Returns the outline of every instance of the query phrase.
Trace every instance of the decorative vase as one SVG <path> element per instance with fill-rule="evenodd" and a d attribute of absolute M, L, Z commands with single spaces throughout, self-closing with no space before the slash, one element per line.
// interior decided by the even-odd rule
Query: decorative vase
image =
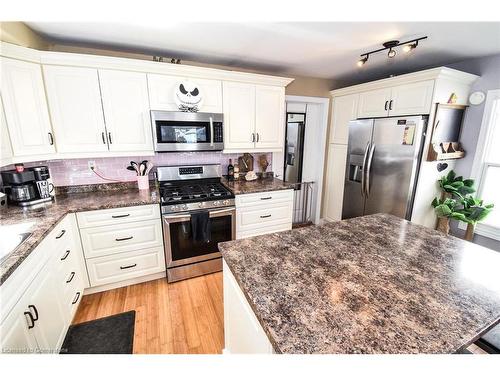
<path fill-rule="evenodd" d="M 449 234 L 450 227 L 449 226 L 449 218 L 445 217 L 439 217 L 438 220 L 437 227 L 436 229 L 446 234 Z"/>
<path fill-rule="evenodd" d="M 468 241 L 472 241 L 473 240 L 475 228 L 476 224 L 474 223 L 468 223 L 467 226 L 464 239 Z"/>

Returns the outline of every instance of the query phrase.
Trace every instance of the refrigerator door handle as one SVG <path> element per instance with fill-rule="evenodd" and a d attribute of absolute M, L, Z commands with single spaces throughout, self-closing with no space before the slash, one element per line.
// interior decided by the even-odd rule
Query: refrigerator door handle
<path fill-rule="evenodd" d="M 375 149 L 375 144 L 372 144 L 371 147 L 367 160 L 366 172 L 365 189 L 365 195 L 368 197 L 370 193 L 370 183 L 371 167 L 373 156 Z"/>
<path fill-rule="evenodd" d="M 370 149 L 370 142 L 367 142 L 367 143 L 364 154 L 362 167 L 361 180 L 361 194 L 364 198 L 366 196 L 365 193 L 365 184 L 366 176 L 365 178 L 367 162 L 369 149 Z"/>

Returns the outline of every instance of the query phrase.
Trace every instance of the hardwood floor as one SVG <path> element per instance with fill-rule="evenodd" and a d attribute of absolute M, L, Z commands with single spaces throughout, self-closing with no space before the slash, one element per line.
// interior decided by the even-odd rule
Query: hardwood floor
<path fill-rule="evenodd" d="M 131 310 L 136 310 L 136 316 L 134 338 L 134 353 L 157 353 L 172 354 L 181 353 L 212 354 L 221 353 L 224 346 L 222 272 L 216 273 L 174 283 L 168 284 L 165 279 L 161 279 L 94 294 L 84 296 L 73 321 L 74 324 L 96 319 Z"/>

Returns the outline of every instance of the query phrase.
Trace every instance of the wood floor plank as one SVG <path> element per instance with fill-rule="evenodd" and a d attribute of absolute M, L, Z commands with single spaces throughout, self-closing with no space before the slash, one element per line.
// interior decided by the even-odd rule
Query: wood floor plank
<path fill-rule="evenodd" d="M 204 354 L 221 353 L 224 346 L 223 335 L 223 309 L 222 272 L 169 284 L 165 278 L 84 296 L 72 324 L 96 319 L 132 310 L 136 311 L 133 353 L 184 354 Z"/>

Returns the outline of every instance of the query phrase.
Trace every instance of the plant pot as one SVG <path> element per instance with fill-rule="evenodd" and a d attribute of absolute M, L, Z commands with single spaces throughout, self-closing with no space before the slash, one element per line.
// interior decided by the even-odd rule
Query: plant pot
<path fill-rule="evenodd" d="M 441 233 L 449 234 L 450 227 L 449 226 L 449 218 L 445 217 L 439 217 L 436 229 L 439 231 L 443 232 Z"/>
<path fill-rule="evenodd" d="M 475 228 L 476 224 L 474 223 L 475 224 L 468 223 L 467 226 L 464 238 L 465 240 L 470 241 L 472 242 L 474 235 Z"/>

